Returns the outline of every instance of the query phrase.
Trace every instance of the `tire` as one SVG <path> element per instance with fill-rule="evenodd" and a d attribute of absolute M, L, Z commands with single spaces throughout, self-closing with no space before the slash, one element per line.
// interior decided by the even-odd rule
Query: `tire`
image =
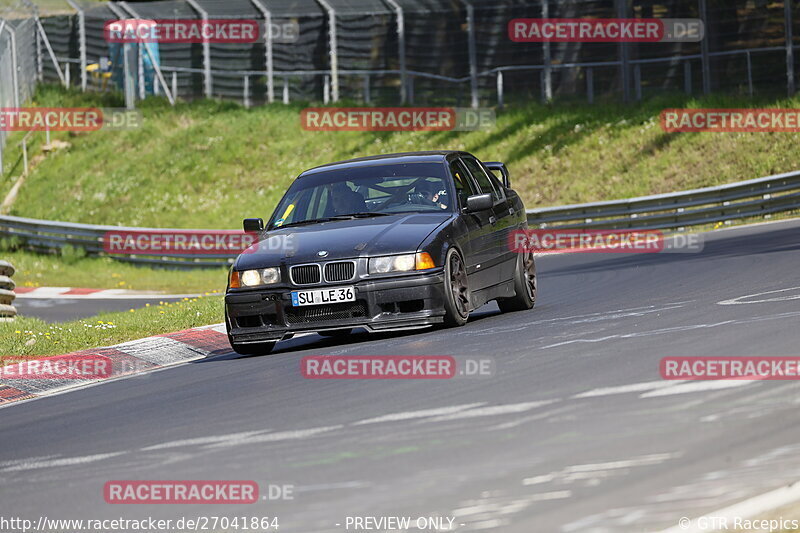
<path fill-rule="evenodd" d="M 267 342 L 263 342 L 250 344 L 238 344 L 231 341 L 231 346 L 236 353 L 242 355 L 265 355 L 270 353 L 274 348 L 277 341 L 271 341 Z"/>
<path fill-rule="evenodd" d="M 515 297 L 497 299 L 498 306 L 503 313 L 528 310 L 534 307 L 536 299 L 537 289 L 537 281 L 534 255 L 532 251 L 528 251 L 518 254 L 515 271 L 514 281 Z"/>
<path fill-rule="evenodd" d="M 444 324 L 449 327 L 459 327 L 465 325 L 469 317 L 470 309 L 470 294 L 464 261 L 458 251 L 450 248 L 446 257 L 444 275 L 444 305 L 446 313 L 444 319 Z"/>
<path fill-rule="evenodd" d="M 332 337 L 336 338 L 350 335 L 352 331 L 352 328 L 348 328 L 344 329 L 340 329 L 334 330 L 322 331 L 316 332 L 320 335 L 326 337 Z"/>
<path fill-rule="evenodd" d="M 242 355 L 265 355 L 270 353 L 274 348 L 277 342 L 278 341 L 272 341 L 249 344 L 238 344 L 233 341 L 230 333 L 228 333 L 229 342 L 235 353 Z M 231 330 L 230 321 L 227 315 L 227 310 L 225 316 L 225 321 L 228 332 Z"/>

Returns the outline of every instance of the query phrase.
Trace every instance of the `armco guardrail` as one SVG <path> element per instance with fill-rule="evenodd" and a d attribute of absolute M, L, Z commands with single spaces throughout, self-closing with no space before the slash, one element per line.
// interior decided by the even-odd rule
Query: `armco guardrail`
<path fill-rule="evenodd" d="M 800 171 L 796 171 L 737 183 L 688 191 L 604 202 L 534 209 L 528 211 L 528 221 L 531 226 L 571 229 L 621 229 L 626 228 L 649 229 L 674 229 L 769 215 L 776 213 L 800 209 Z"/>
<path fill-rule="evenodd" d="M 527 211 L 530 227 L 557 227 L 567 229 L 674 229 L 763 216 L 800 209 L 800 171 L 778 175 L 710 188 L 606 202 L 534 209 Z M 45 252 L 54 252 L 69 246 L 82 249 L 89 255 L 103 255 L 103 236 L 110 231 L 153 231 L 161 233 L 188 231 L 150 228 L 131 228 L 58 222 L 0 215 L 0 237 L 15 240 L 25 248 Z M 165 256 L 138 254 L 134 255 L 113 255 L 116 259 L 132 262 L 189 268 L 198 267 L 213 267 L 229 265 L 235 257 L 229 254 L 199 256 L 190 254 Z"/>
<path fill-rule="evenodd" d="M 11 278 L 15 271 L 14 267 L 6 261 L 0 260 L 0 321 L 7 320 L 13 320 L 16 316 L 17 312 L 15 307 L 13 306 L 13 302 L 16 296 L 14 292 L 15 284 Z"/>

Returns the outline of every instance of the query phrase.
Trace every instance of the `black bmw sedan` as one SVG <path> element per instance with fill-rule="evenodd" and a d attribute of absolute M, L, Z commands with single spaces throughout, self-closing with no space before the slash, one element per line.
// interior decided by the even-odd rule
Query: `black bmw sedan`
<path fill-rule="evenodd" d="M 265 226 L 262 219 L 245 219 L 244 231 L 259 233 L 258 242 L 241 254 L 231 269 L 225 301 L 227 331 L 233 349 L 240 354 L 268 353 L 276 342 L 302 332 L 315 332 L 327 336 L 348 335 L 355 326 L 374 331 L 412 328 L 440 324 L 459 326 L 466 324 L 470 312 L 495 299 L 503 312 L 532 309 L 536 296 L 536 270 L 532 251 L 517 252 L 511 244 L 513 233 L 527 229 L 525 208 L 519 196 L 510 188 L 508 173 L 503 163 L 484 163 L 466 152 L 421 152 L 370 157 L 330 164 L 303 172 L 292 184 Z"/>

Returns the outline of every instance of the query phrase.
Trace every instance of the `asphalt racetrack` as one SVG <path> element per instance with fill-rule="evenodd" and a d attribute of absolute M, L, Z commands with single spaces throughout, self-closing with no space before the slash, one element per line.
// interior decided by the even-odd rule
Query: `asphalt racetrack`
<path fill-rule="evenodd" d="M 0 409 L 0 515 L 30 518 L 178 518 L 216 515 L 279 517 L 281 532 L 346 532 L 347 517 L 452 517 L 455 531 L 550 532 L 656 531 L 800 479 L 800 387 L 796 381 L 666 382 L 659 377 L 659 361 L 666 356 L 798 356 L 800 348 L 800 221 L 788 221 L 706 234 L 704 252 L 691 254 L 580 254 L 539 258 L 539 300 L 534 311 L 500 315 L 494 303 L 478 311 L 464 328 L 375 335 L 363 333 L 341 341 L 309 335 L 282 342 L 273 355 L 257 357 L 222 356 Z M 495 375 L 444 380 L 308 380 L 300 374 L 300 359 L 306 355 L 451 355 L 459 360 L 492 358 Z M 256 480 L 263 500 L 251 505 L 111 505 L 104 502 L 103 487 L 108 480 Z M 291 498 L 269 499 L 268 485 L 293 486 Z"/>

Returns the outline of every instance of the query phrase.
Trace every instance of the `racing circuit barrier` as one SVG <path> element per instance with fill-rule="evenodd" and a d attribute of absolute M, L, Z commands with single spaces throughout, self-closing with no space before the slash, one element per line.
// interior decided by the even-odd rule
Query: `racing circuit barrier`
<path fill-rule="evenodd" d="M 9 262 L 0 260 L 0 321 L 14 320 L 17 313 L 16 308 L 12 305 L 16 296 L 14 292 L 15 284 L 11 278 L 15 272 L 15 268 Z"/>
<path fill-rule="evenodd" d="M 592 229 L 671 229 L 681 231 L 689 227 L 767 217 L 773 214 L 800 209 L 800 171 L 796 171 L 747 181 L 694 190 L 612 201 L 532 209 L 527 211 L 529 225 L 533 228 Z M 131 232 L 152 231 L 162 233 L 204 230 L 177 230 L 94 225 L 32 219 L 10 216 L 0 216 L 0 240 L 7 240 L 12 246 L 47 253 L 60 252 L 68 247 L 81 249 L 88 255 L 105 255 L 103 239 L 106 232 Z M 189 254 L 165 256 L 141 254 L 113 254 L 113 258 L 124 261 L 181 268 L 229 266 L 234 260 L 233 254 Z"/>

